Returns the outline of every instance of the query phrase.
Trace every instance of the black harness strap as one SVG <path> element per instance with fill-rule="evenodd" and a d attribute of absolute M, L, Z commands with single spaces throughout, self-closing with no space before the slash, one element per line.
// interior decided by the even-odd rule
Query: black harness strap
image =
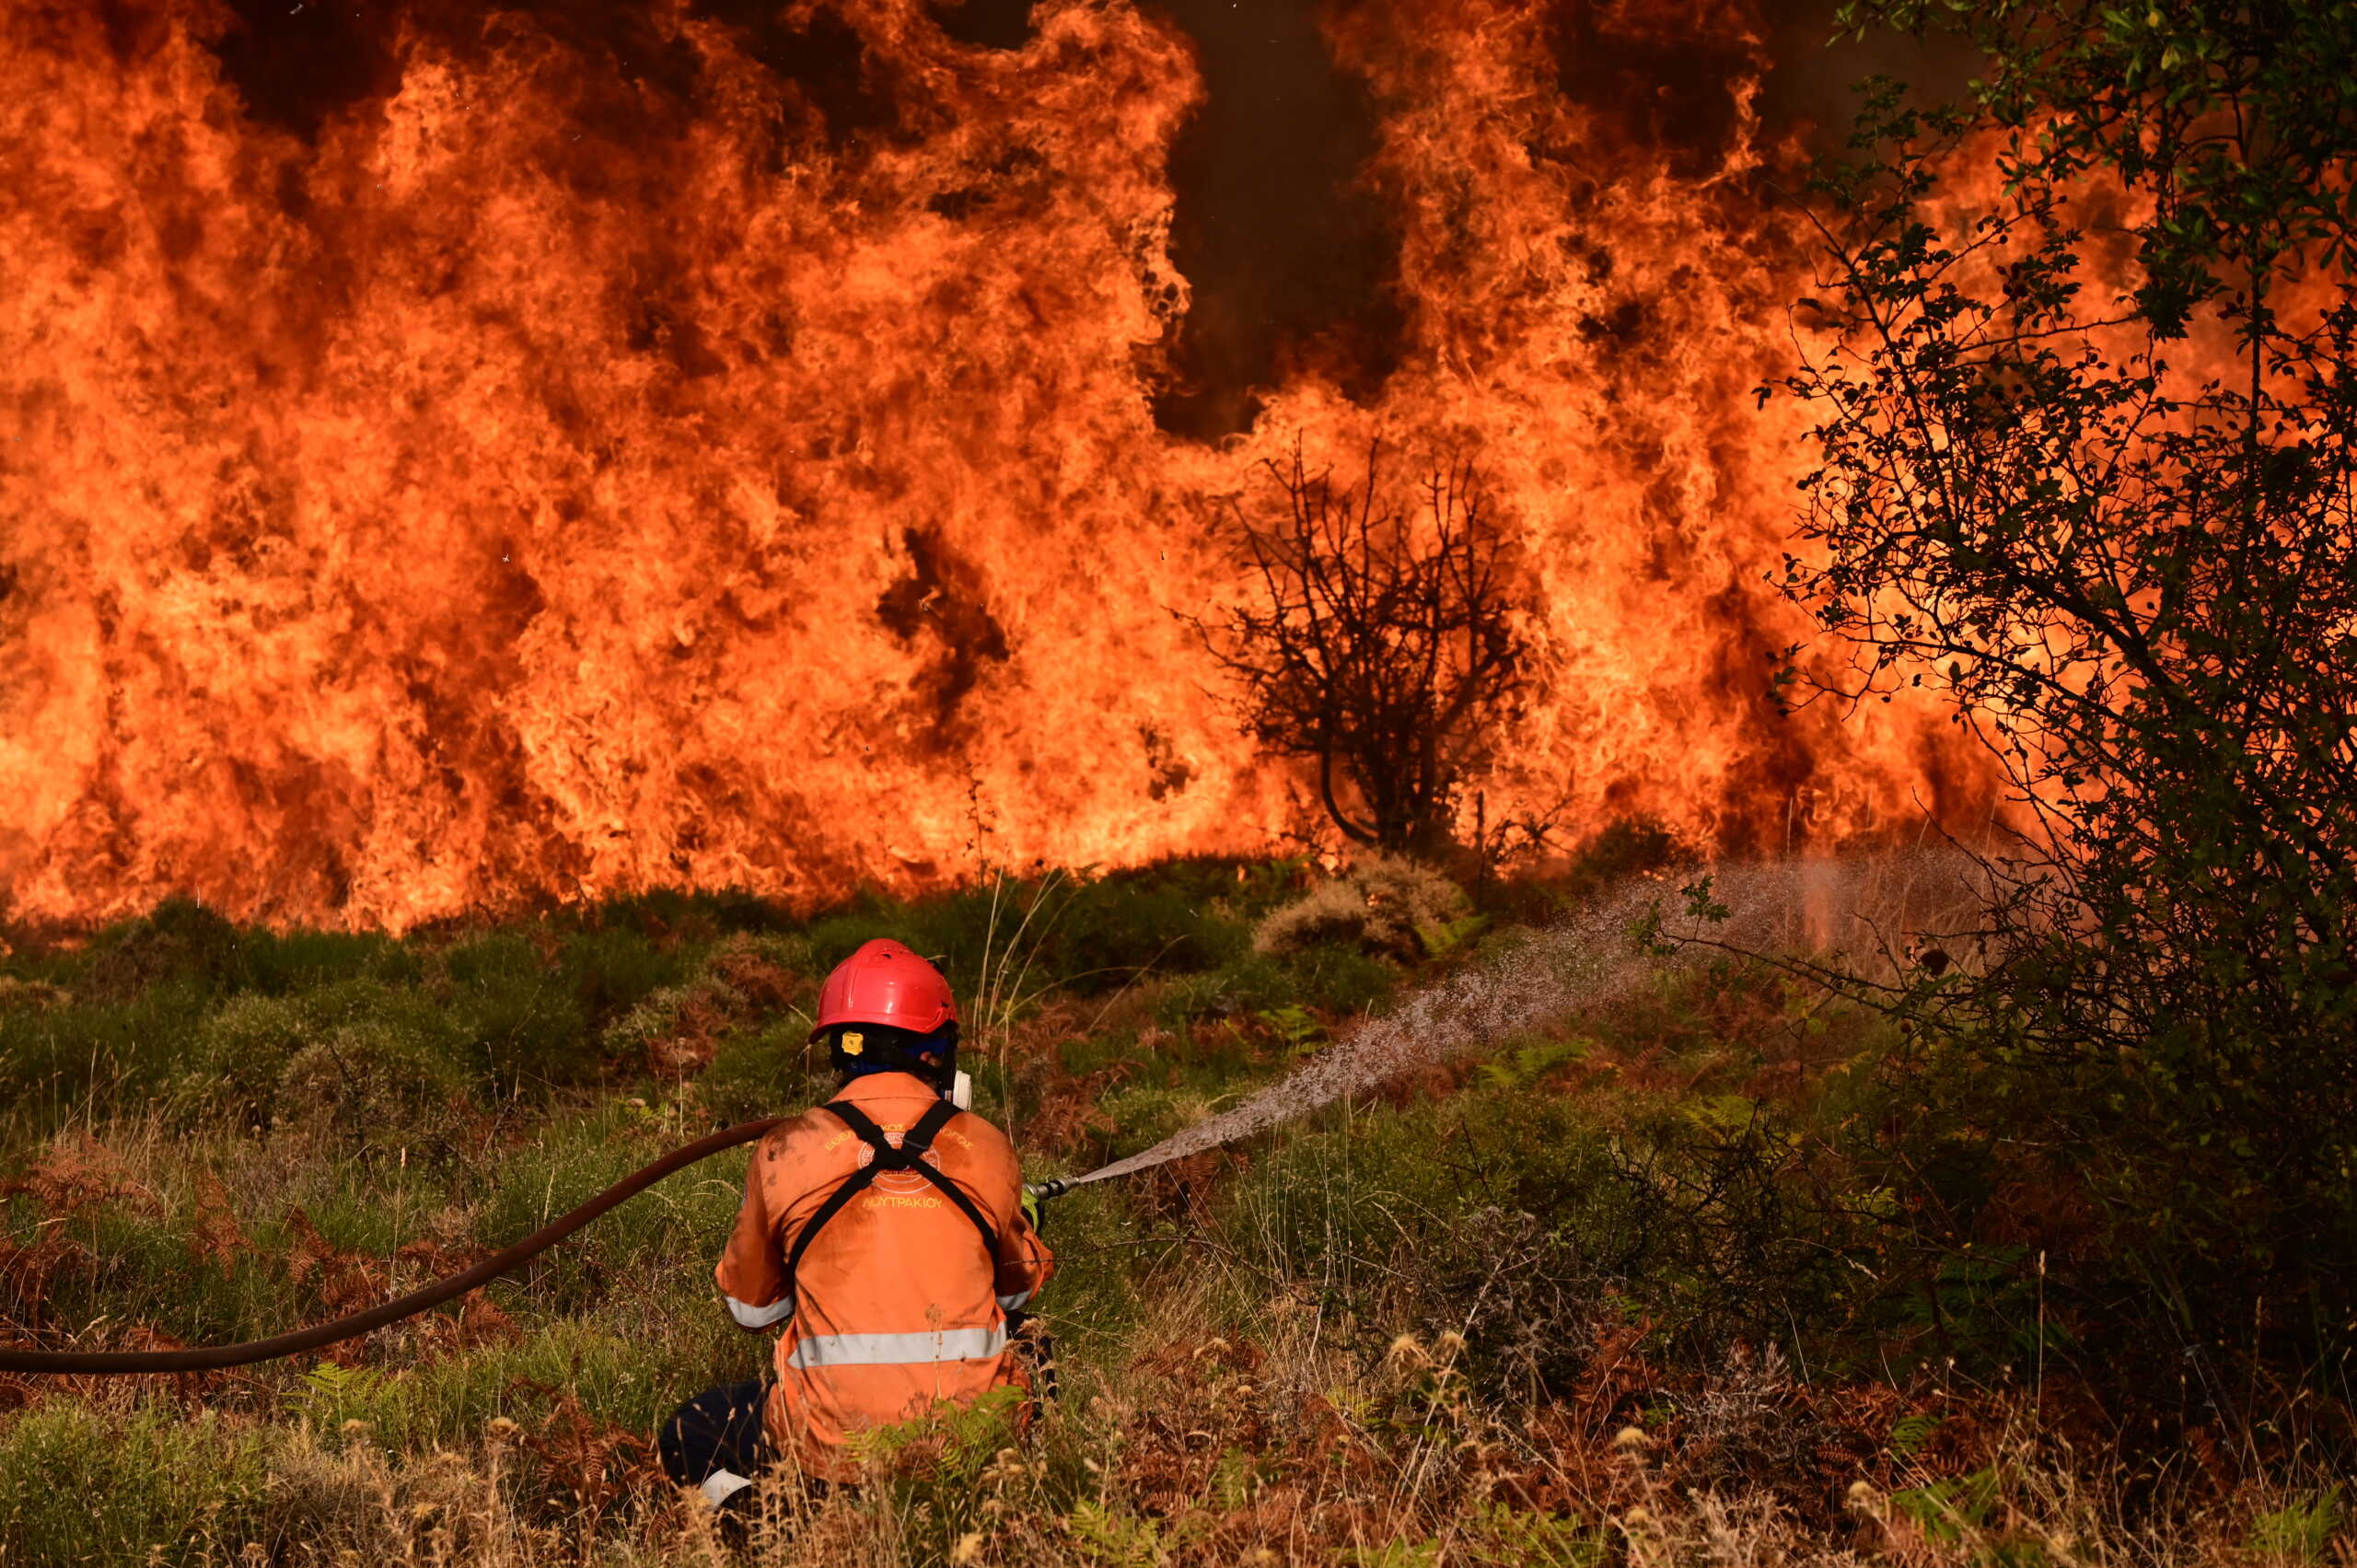
<path fill-rule="evenodd" d="M 923 1159 L 935 1137 L 959 1109 L 946 1100 L 935 1103 L 894 1147 L 881 1128 L 853 1105 L 830 1103 L 820 1107 L 842 1121 L 873 1151 L 872 1160 L 845 1178 L 800 1230 L 788 1255 L 786 1272 L 789 1288 L 798 1289 L 798 1267 L 808 1247 L 822 1227 L 886 1171 L 913 1171 L 941 1191 L 975 1225 L 994 1268 L 998 1253 L 998 1234 L 978 1204 L 959 1185 Z"/>

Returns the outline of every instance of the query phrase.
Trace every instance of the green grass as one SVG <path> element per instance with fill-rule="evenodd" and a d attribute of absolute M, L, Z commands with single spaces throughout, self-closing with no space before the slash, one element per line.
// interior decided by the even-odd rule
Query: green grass
<path fill-rule="evenodd" d="M 1514 1036 L 1481 1056 L 1181 1166 L 1075 1193 L 1051 1211 L 1061 1270 L 1041 1307 L 1061 1348 L 1063 1396 L 1018 1440 L 987 1414 L 907 1447 L 923 1460 L 768 1542 L 770 1561 L 910 1562 L 1457 1563 L 1716 1561 L 1714 1539 L 1791 1552 L 1904 1528 L 1921 1562 L 2022 1561 L 2043 1529 L 2124 1543 L 2144 1530 L 2026 1436 L 1995 1469 L 1992 1443 L 2042 1397 L 2021 1369 L 2084 1384 L 2069 1290 L 2019 1241 L 1973 1230 L 2009 1191 L 1967 1134 L 1898 1098 L 1905 1042 L 1774 975 L 1721 966 L 1669 979 L 1619 1010 Z M 1283 1073 L 1417 984 L 1514 942 L 1564 890 L 1486 889 L 1488 927 L 1407 959 L 1335 941 L 1279 958 L 1252 950 L 1253 923 L 1306 886 L 1302 864 L 1220 861 L 986 888 L 911 904 L 871 897 L 803 923 L 749 898 L 660 895 L 520 922 L 384 936 L 243 931 L 181 903 L 64 947 L 24 942 L 0 963 L 1 1318 L 15 1335 L 106 1345 L 250 1339 L 354 1308 L 506 1244 L 663 1152 L 716 1125 L 803 1107 L 827 1091 L 805 1042 L 811 990 L 831 962 L 876 934 L 943 956 L 962 993 L 1000 1003 L 974 1023 L 979 1108 L 1014 1126 L 1032 1174 L 1074 1173 L 1145 1146 Z M 481 1296 L 317 1357 L 207 1377 L 65 1384 L 0 1378 L 0 1562 L 443 1561 L 471 1563 L 708 1562 L 692 1522 L 652 1474 L 644 1442 L 679 1400 L 761 1372 L 766 1345 L 718 1312 L 709 1271 L 739 1198 L 740 1153 L 674 1178 Z M 2217 1551 L 2329 1561 L 2344 1511 L 2288 1454 L 2249 1495 L 2145 1486 L 2136 1507 Z M 1876 1525 L 1841 1497 L 1853 1480 L 1883 1499 Z"/>
<path fill-rule="evenodd" d="M 187 1412 L 152 1404 L 116 1417 L 73 1399 L 49 1399 L 29 1407 L 0 1428 L 0 1534 L 15 1561 L 56 1564 L 146 1562 L 158 1546 L 167 1561 L 197 1559 L 276 1531 L 270 1506 L 271 1457 L 280 1439 L 272 1430 L 215 1411 Z"/>

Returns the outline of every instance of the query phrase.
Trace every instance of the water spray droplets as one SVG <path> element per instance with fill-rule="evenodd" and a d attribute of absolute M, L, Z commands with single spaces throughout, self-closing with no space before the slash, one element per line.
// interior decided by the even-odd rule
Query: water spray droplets
<path fill-rule="evenodd" d="M 1973 900 L 1976 869 L 1970 860 L 1946 852 L 1914 852 L 1877 856 L 1792 860 L 1714 867 L 1706 889 L 1689 899 L 1677 877 L 1632 882 L 1487 960 L 1459 970 L 1384 1016 L 1368 1019 L 1295 1073 L 1144 1151 L 1069 1181 L 1075 1186 L 1134 1173 L 1250 1136 L 1353 1094 L 1485 1047 L 1513 1033 L 1610 1009 L 1661 976 L 1697 966 L 1726 949 L 1766 954 L 1807 954 L 1868 971 L 1885 967 L 1905 940 L 1955 932 Z"/>

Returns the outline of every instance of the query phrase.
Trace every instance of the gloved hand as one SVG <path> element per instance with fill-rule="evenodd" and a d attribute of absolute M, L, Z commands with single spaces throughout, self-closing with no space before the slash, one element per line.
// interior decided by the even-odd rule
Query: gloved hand
<path fill-rule="evenodd" d="M 1027 1187 L 1020 1191 L 1020 1205 L 1023 1215 L 1033 1231 L 1038 1232 L 1041 1230 L 1043 1217 L 1042 1207 L 1037 1196 Z"/>

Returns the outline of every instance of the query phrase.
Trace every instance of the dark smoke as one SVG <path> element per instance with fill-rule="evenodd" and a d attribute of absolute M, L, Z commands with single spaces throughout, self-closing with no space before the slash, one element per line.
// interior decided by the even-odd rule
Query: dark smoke
<path fill-rule="evenodd" d="M 1396 361 L 1403 318 L 1396 295 L 1399 236 L 1382 203 L 1358 178 L 1376 146 L 1376 110 L 1357 79 L 1337 69 L 1318 28 L 1315 0 L 1164 0 L 1155 7 L 1175 19 L 1196 43 L 1207 99 L 1173 150 L 1175 261 L 1195 290 L 1176 359 L 1177 383 L 1157 401 L 1157 420 L 1172 432 L 1210 439 L 1248 427 L 1258 412 L 1257 392 L 1311 365 L 1327 371 L 1353 396 L 1372 396 Z"/>
<path fill-rule="evenodd" d="M 1402 322 L 1396 226 L 1361 174 L 1376 146 L 1377 111 L 1359 79 L 1337 67 L 1319 28 L 1321 0 L 1143 0 L 1192 40 L 1205 80 L 1206 99 L 1173 149 L 1175 261 L 1192 286 L 1192 304 L 1155 404 L 1158 422 L 1172 433 L 1210 440 L 1249 427 L 1264 390 L 1314 366 L 1359 398 L 1374 395 L 1396 362 Z M 661 134 L 664 103 L 682 124 L 694 114 L 699 85 L 693 53 L 660 32 L 652 7 L 624 0 L 414 0 L 407 4 L 229 0 L 230 22 L 214 44 L 228 80 L 256 121 L 311 140 L 335 114 L 399 89 L 401 31 L 453 43 L 486 43 L 522 25 L 577 50 L 596 82 L 579 109 L 597 133 L 620 138 Z M 1559 79 L 1566 96 L 1613 119 L 1631 145 L 1655 148 L 1678 173 L 1701 174 L 1718 163 L 1736 125 L 1733 84 L 1765 68 L 1759 107 L 1771 134 L 1798 129 L 1817 150 L 1837 145 L 1853 108 L 1850 84 L 1872 71 L 1897 75 L 1933 97 L 1961 93 L 1972 57 L 1956 46 L 1887 37 L 1831 48 L 1833 0 L 1768 0 L 1756 38 L 1649 23 L 1628 8 L 1571 0 L 1555 7 Z M 731 28 L 748 54 L 777 75 L 788 103 L 837 145 L 878 145 L 896 135 L 900 110 L 892 84 L 877 81 L 858 32 L 823 5 L 792 19 L 777 0 L 691 0 L 691 14 Z M 975 48 L 1017 49 L 1030 37 L 1029 0 L 962 0 L 936 12 L 945 31 Z M 153 10 L 136 0 L 99 0 L 119 51 L 152 34 Z"/>
<path fill-rule="evenodd" d="M 1763 79 L 1759 109 L 1770 128 L 1801 130 L 1812 152 L 1829 153 L 1840 147 L 1855 112 L 1855 84 L 1871 75 L 1887 75 L 1903 81 L 1920 102 L 1962 100 L 1980 64 L 1972 48 L 1949 35 L 1915 39 L 1883 30 L 1871 31 L 1864 41 L 1833 41 L 1835 0 L 1770 0 L 1765 8 L 1765 52 L 1772 65 Z"/>
<path fill-rule="evenodd" d="M 1387 213 L 1357 175 L 1376 148 L 1376 111 L 1357 80 L 1336 68 L 1318 29 L 1318 0 L 1144 0 L 1149 8 L 1178 25 L 1193 42 L 1205 82 L 1205 101 L 1173 148 L 1174 261 L 1193 287 L 1191 306 L 1155 406 L 1158 424 L 1171 433 L 1212 440 L 1249 427 L 1263 390 L 1313 364 L 1355 396 L 1372 396 L 1396 361 L 1402 321 L 1395 290 L 1399 240 Z M 1028 33 L 1028 0 L 971 0 L 942 15 L 944 29 L 968 42 L 1015 48 Z"/>
<path fill-rule="evenodd" d="M 385 98 L 398 88 L 399 71 L 381 16 L 365 15 L 349 3 L 308 6 L 293 12 L 278 0 L 230 0 L 234 22 L 213 44 L 225 75 L 254 120 L 313 140 L 330 117 L 357 101 Z M 145 8 L 136 0 L 110 0 L 105 8 L 110 39 L 145 35 L 132 19 Z"/>

